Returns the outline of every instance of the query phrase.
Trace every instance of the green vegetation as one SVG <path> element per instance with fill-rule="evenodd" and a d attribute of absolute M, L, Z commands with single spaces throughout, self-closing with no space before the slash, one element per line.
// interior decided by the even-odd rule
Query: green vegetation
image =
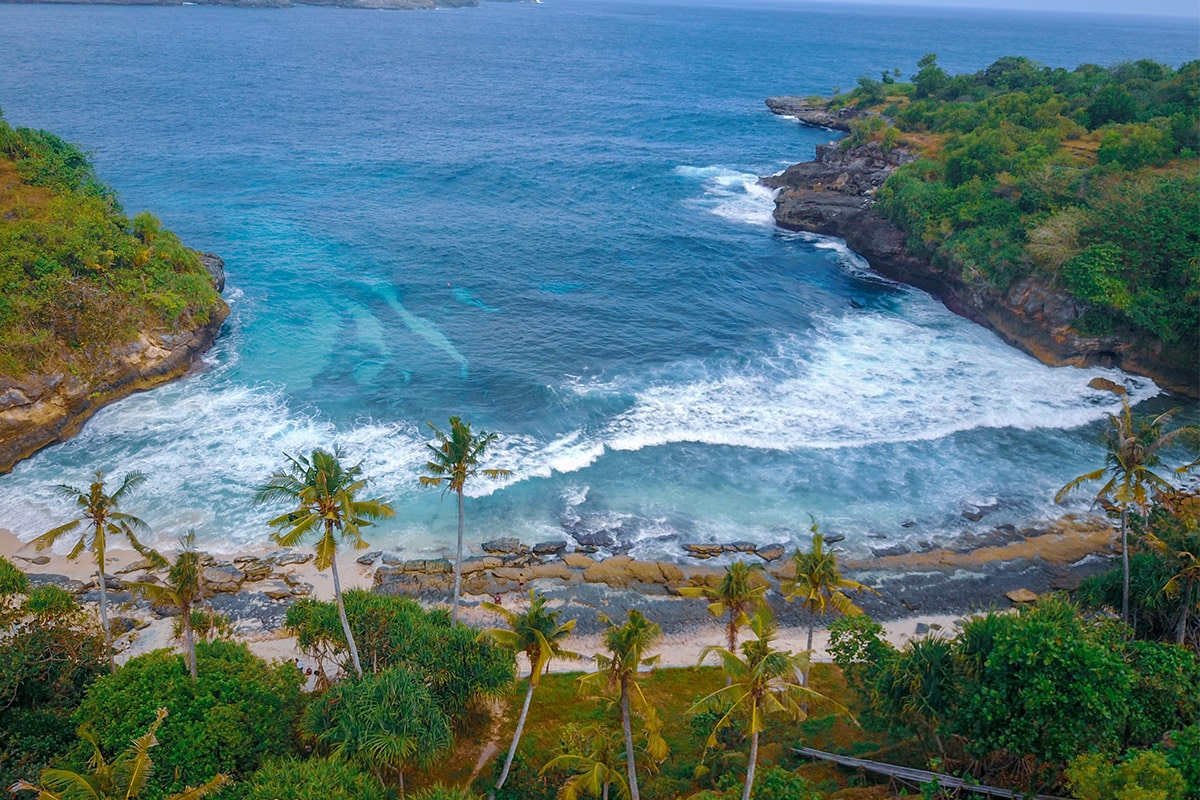
<path fill-rule="evenodd" d="M 222 303 L 198 256 L 148 213 L 126 218 L 112 191 L 99 181 L 84 152 L 50 133 L 10 126 L 0 117 L 0 272 L 0 374 L 17 375 L 66 369 L 85 375 L 100 367 L 113 347 L 136 340 L 142 330 L 179 330 L 207 322 Z"/>
<path fill-rule="evenodd" d="M 207 781 L 216 773 L 228 774 L 236 779 L 256 771 L 266 757 L 289 755 L 296 750 L 294 729 L 301 710 L 300 673 L 292 663 L 269 665 L 249 652 L 245 645 L 221 640 L 197 645 L 198 681 L 193 683 L 183 657 L 162 649 L 132 659 L 114 674 L 101 677 L 90 686 L 74 718 L 93 732 L 101 749 L 112 752 L 142 733 L 153 722 L 160 707 L 171 712 L 161 726 L 161 741 L 148 797 L 156 797 Z M 83 763 L 87 756 L 80 752 L 74 762 Z"/>
<path fill-rule="evenodd" d="M 1005 57 L 975 74 L 949 76 L 931 54 L 920 60 L 912 84 L 883 84 L 865 76 L 854 91 L 833 99 L 833 106 L 851 106 L 880 113 L 853 121 L 850 144 L 877 138 L 889 147 L 905 140 L 921 158 L 896 170 L 879 193 L 879 209 L 908 234 L 909 249 L 946 269 L 961 270 L 964 279 L 1004 290 L 1029 277 L 1050 285 L 1085 303 L 1087 311 L 1076 324 L 1085 334 L 1137 329 L 1194 355 L 1200 342 L 1200 60 L 1175 69 L 1145 60 L 1104 68 L 1087 64 L 1072 70 L 1046 68 L 1026 58 Z"/>
<path fill-rule="evenodd" d="M 765 576 L 765 567 L 761 564 L 749 564 L 738 560 L 726 567 L 725 572 L 715 585 L 683 586 L 677 592 L 684 597 L 704 598 L 709 600 L 708 611 L 714 617 L 726 616 L 726 635 L 729 651 L 736 651 L 738 630 L 750 623 L 750 615 L 765 602 L 765 595 L 770 586 Z"/>
<path fill-rule="evenodd" d="M 298 759 L 269 760 L 244 782 L 222 796 L 228 795 L 239 800 L 278 800 L 285 797 L 291 800 L 388 800 L 388 794 L 382 784 L 371 774 L 350 761 L 320 758 Z"/>

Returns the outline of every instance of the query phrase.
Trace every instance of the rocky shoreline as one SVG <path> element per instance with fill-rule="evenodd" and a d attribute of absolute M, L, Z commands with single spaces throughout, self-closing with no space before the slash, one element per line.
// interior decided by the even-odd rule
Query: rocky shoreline
<path fill-rule="evenodd" d="M 104 406 L 138 392 L 160 386 L 189 372 L 199 358 L 214 342 L 229 311 L 228 305 L 220 300 L 202 326 L 178 331 L 144 331 L 138 340 L 124 345 L 89 363 L 89 375 L 66 370 L 52 373 L 20 376 L 0 376 L 0 475 L 9 472 L 16 463 L 45 447 L 71 438 L 94 413 Z M 219 292 L 224 290 L 224 261 L 217 256 L 203 253 L 201 260 Z"/>
<path fill-rule="evenodd" d="M 897 167 L 915 160 L 919 154 L 901 145 L 885 153 L 878 142 L 844 148 L 835 143 L 817 146 L 814 160 L 795 165 L 778 175 L 761 178 L 762 184 L 779 190 L 774 216 L 779 227 L 841 238 L 883 276 L 922 289 L 942 301 L 951 311 L 991 329 L 1011 345 L 1051 366 L 1114 367 L 1151 378 L 1163 389 L 1191 398 L 1200 398 L 1200 377 L 1195 353 L 1176 352 L 1152 337 L 1132 333 L 1120 336 L 1084 336 L 1071 327 L 1085 309 L 1081 302 L 1027 278 L 1003 292 L 977 282 L 965 282 L 959 265 L 937 266 L 907 250 L 907 235 L 874 209 L 876 191 Z M 765 103 L 773 113 L 795 118 L 804 124 L 840 131 L 849 131 L 849 121 L 860 114 L 854 110 L 832 113 L 799 97 L 771 97 Z"/>

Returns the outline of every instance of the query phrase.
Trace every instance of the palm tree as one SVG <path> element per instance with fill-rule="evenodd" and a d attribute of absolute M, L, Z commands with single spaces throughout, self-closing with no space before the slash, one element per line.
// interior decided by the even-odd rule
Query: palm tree
<path fill-rule="evenodd" d="M 1181 645 L 1185 644 L 1190 614 L 1197 602 L 1194 592 L 1195 586 L 1200 583 L 1200 496 L 1191 493 L 1178 492 L 1163 497 L 1161 503 L 1170 513 L 1170 519 L 1158 535 L 1147 532 L 1146 539 L 1149 547 L 1166 560 L 1174 573 L 1163 587 L 1162 593 L 1172 598 L 1182 596 L 1176 642 Z"/>
<path fill-rule="evenodd" d="M 256 493 L 256 503 L 263 503 L 280 500 L 295 503 L 295 508 L 270 520 L 268 525 L 277 529 L 271 538 L 282 547 L 294 547 L 316 531 L 316 565 L 319 570 L 331 568 L 337 608 L 356 674 L 361 679 L 362 672 L 356 645 L 346 616 L 336 558 L 338 543 L 335 531 L 357 549 L 366 549 L 369 545 L 361 536 L 361 528 L 371 525 L 373 520 L 393 517 L 396 511 L 387 503 L 378 499 L 359 500 L 355 496 L 367 486 L 360 464 L 347 468 L 342 465 L 340 449 L 335 448 L 333 453 L 315 448 L 309 457 L 285 455 L 289 462 L 286 471 L 276 472 Z"/>
<path fill-rule="evenodd" d="M 562 752 L 545 764 L 539 774 L 544 775 L 551 770 L 565 770 L 574 773 L 562 786 L 558 796 L 560 800 L 577 800 L 582 796 L 595 796 L 603 800 L 609 800 L 611 786 L 615 786 L 618 797 L 626 800 L 630 799 L 630 790 L 620 768 L 620 745 L 610 733 L 594 723 L 579 730 L 570 725 L 563 738 Z"/>
<path fill-rule="evenodd" d="M 722 647 L 707 647 L 702 654 L 701 663 L 713 652 L 721 658 L 723 668 L 732 679 L 730 684 L 699 700 L 691 709 L 691 713 L 696 713 L 718 703 L 727 708 L 706 741 L 706 750 L 716 745 L 719 732 L 734 723 L 736 717 L 747 719 L 745 732 L 752 740 L 742 800 L 750 800 L 758 755 L 759 735 L 766 726 L 764 717 L 774 714 L 784 714 L 796 722 L 806 719 L 806 704 L 808 700 L 832 701 L 800 683 L 801 675 L 808 671 L 809 652 L 793 655 L 790 651 L 775 650 L 771 641 L 776 629 L 769 608 L 761 607 L 757 611 L 748 625 L 757 638 L 743 642 L 741 655 Z M 834 704 L 841 712 L 846 710 Z"/>
<path fill-rule="evenodd" d="M 193 607 L 204 598 L 202 556 L 195 550 L 195 531 L 190 531 L 180 540 L 181 550 L 169 568 L 165 584 L 134 582 L 129 585 L 152 602 L 166 605 L 179 611 L 179 626 L 176 630 L 176 637 L 182 632 L 190 675 L 194 684 L 198 678 L 192 617 Z"/>
<path fill-rule="evenodd" d="M 112 635 L 107 612 L 107 578 L 105 569 L 108 538 L 112 536 L 124 536 L 138 553 L 158 564 L 163 562 L 162 557 L 139 541 L 133 530 L 149 531 L 148 524 L 136 517 L 119 511 L 120 502 L 146 479 L 144 474 L 134 471 L 126 474 L 118 488 L 110 494 L 106 493 L 103 471 L 96 471 L 94 480 L 86 491 L 65 484 L 54 487 L 57 494 L 73 502 L 81 510 L 78 518 L 54 528 L 33 540 L 38 551 L 51 546 L 66 533 L 81 529 L 79 540 L 68 555 L 68 559 L 74 559 L 86 549 L 92 553 L 96 562 L 100 594 L 99 611 L 111 672 L 116 669 L 112 653 Z"/>
<path fill-rule="evenodd" d="M 788 601 L 800 599 L 803 606 L 809 613 L 806 650 L 812 651 L 816 618 L 826 614 L 830 606 L 846 616 L 861 614 L 862 610 L 849 599 L 843 590 L 864 591 L 876 591 L 869 587 L 842 577 L 835 553 L 825 549 L 823 537 L 814 521 L 811 527 L 812 535 L 812 550 L 806 553 L 798 549 L 794 553 L 795 579 L 784 584 L 783 590 Z M 802 675 L 802 685 L 807 687 L 808 669 L 806 665 Z"/>
<path fill-rule="evenodd" d="M 603 635 L 603 642 L 610 655 L 596 654 L 598 670 L 579 679 L 581 688 L 594 694 L 618 688 L 629 787 L 631 800 L 639 800 L 640 796 L 637 780 L 635 754 L 632 735 L 631 712 L 637 713 L 644 720 L 648 738 L 648 752 L 653 760 L 660 761 L 667 755 L 667 745 L 661 734 L 661 726 L 654 708 L 647 700 L 637 680 L 639 668 L 654 666 L 660 657 L 646 655 L 662 637 L 661 627 L 651 622 L 637 610 L 630 609 L 626 623 L 618 626 L 602 613 L 599 620 L 608 627 Z"/>
<path fill-rule="evenodd" d="M 70 800 L 74 798 L 87 798 L 91 800 L 131 800 L 140 796 L 147 784 L 154 767 L 148 751 L 158 744 L 156 732 L 167 713 L 167 709 L 159 709 L 155 720 L 145 734 L 133 740 L 126 752 L 110 763 L 105 759 L 96 736 L 83 728 L 79 734 L 93 747 L 93 755 L 89 761 L 90 773 L 84 774 L 65 769 L 46 769 L 41 774 L 41 787 L 22 780 L 9 787 L 9 792 L 38 791 L 37 800 Z M 184 792 L 170 795 L 166 800 L 198 800 L 210 794 L 216 793 L 232 781 L 225 774 L 219 774 L 211 780 L 196 788 L 187 788 Z"/>
<path fill-rule="evenodd" d="M 562 649 L 561 644 L 573 631 L 576 620 L 558 623 L 560 612 L 546 609 L 547 598 L 530 589 L 530 608 L 519 614 L 492 603 L 484 603 L 483 607 L 502 616 L 510 627 L 489 629 L 483 632 L 501 645 L 526 654 L 530 664 L 529 684 L 512 742 L 501 774 L 493 791 L 489 793 L 489 800 L 494 800 L 495 792 L 502 788 L 509 774 L 524 727 L 534 690 L 539 685 L 541 676 L 553 658 L 580 659 L 579 654 Z"/>
<path fill-rule="evenodd" d="M 716 586 L 705 585 L 682 587 L 677 591 L 684 597 L 702 597 L 710 600 L 708 611 L 714 617 L 726 616 L 726 633 L 729 651 L 736 651 L 738 630 L 750 622 L 750 613 L 762 605 L 769 585 L 763 574 L 765 570 L 762 564 L 750 564 L 738 561 L 727 566 L 724 574 Z"/>
<path fill-rule="evenodd" d="M 1170 492 L 1174 487 L 1153 469 L 1162 465 L 1160 453 L 1180 437 L 1196 437 L 1200 432 L 1195 426 L 1186 426 L 1164 433 L 1163 426 L 1180 408 L 1172 409 L 1152 419 L 1134 419 L 1127 399 L 1122 398 L 1122 412 L 1118 415 L 1109 414 L 1104 439 L 1106 453 L 1104 466 L 1070 480 L 1055 496 L 1055 502 L 1060 502 L 1070 493 L 1085 483 L 1108 478 L 1095 495 L 1095 503 L 1108 498 L 1119 507 L 1123 574 L 1122 605 L 1122 621 L 1129 624 L 1129 573 L 1128 512 L 1131 504 L 1144 513 L 1148 502 L 1150 489 Z M 1199 459 L 1174 470 L 1182 473 L 1200 464 Z"/>
<path fill-rule="evenodd" d="M 464 423 L 457 415 L 449 418 L 449 435 L 428 422 L 438 442 L 427 444 L 431 457 L 424 468 L 430 474 L 419 478 L 421 485 L 438 486 L 456 493 L 458 504 L 458 527 L 451 620 L 453 625 L 457 623 L 458 609 L 461 590 L 461 575 L 464 521 L 464 487 L 467 479 L 479 474 L 492 479 L 500 479 L 512 474 L 508 469 L 484 469 L 477 466 L 488 448 L 497 438 L 496 434 L 483 431 L 473 435 L 469 423 Z"/>

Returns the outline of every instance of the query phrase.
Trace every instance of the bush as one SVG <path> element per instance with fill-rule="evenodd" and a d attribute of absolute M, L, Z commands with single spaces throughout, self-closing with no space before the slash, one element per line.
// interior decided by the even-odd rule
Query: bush
<path fill-rule="evenodd" d="M 1068 770 L 1068 783 L 1079 800 L 1185 800 L 1183 779 L 1161 754 L 1150 751 L 1142 751 L 1117 764 L 1111 764 L 1102 755 L 1088 754 L 1075 759 Z"/>
<path fill-rule="evenodd" d="M 290 800 L 388 800 L 389 794 L 375 777 L 351 762 L 340 760 L 315 758 L 303 761 L 289 758 L 280 760 L 269 760 L 257 771 L 230 793 L 237 800 L 279 800 L 284 797 Z"/>
<path fill-rule="evenodd" d="M 151 783 L 160 791 L 180 791 L 185 785 L 201 783 L 217 772 L 239 777 L 255 771 L 266 757 L 287 755 L 293 751 L 293 732 L 301 706 L 300 696 L 301 674 L 291 663 L 269 665 L 249 652 L 245 645 L 226 641 L 197 644 L 198 683 L 192 683 L 182 656 L 163 649 L 132 659 L 114 674 L 100 678 L 89 688 L 75 719 L 96 733 L 104 750 L 117 751 L 149 726 L 160 706 L 170 711 L 158 734 L 162 743 L 155 755 L 156 770 Z"/>

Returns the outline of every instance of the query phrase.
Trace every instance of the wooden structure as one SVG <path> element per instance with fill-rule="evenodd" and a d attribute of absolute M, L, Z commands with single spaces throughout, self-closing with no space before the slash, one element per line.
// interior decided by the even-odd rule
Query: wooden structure
<path fill-rule="evenodd" d="M 794 752 L 807 757 L 834 762 L 842 766 L 878 773 L 915 787 L 936 781 L 939 787 L 961 794 L 973 794 L 1012 800 L 1068 800 L 1064 798 L 1047 795 L 1036 795 L 1021 793 L 1014 790 L 973 784 L 962 778 L 950 775 L 846 756 L 808 748 L 793 748 Z"/>

